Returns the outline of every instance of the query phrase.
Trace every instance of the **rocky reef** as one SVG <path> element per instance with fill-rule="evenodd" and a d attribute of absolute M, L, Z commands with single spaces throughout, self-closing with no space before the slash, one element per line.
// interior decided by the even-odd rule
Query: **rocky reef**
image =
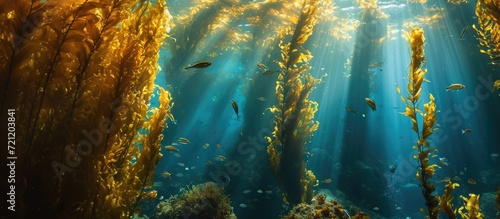
<path fill-rule="evenodd" d="M 367 219 L 371 218 L 367 216 L 362 212 L 359 212 L 355 215 L 351 217 L 341 204 L 334 200 L 328 202 L 325 195 L 319 194 L 313 198 L 312 203 L 310 204 L 301 203 L 297 205 L 286 215 L 281 217 L 281 219 L 320 219 L 324 218 L 335 219 L 350 219 L 348 218 L 357 219 Z"/>
<path fill-rule="evenodd" d="M 212 182 L 202 184 L 193 186 L 191 189 L 181 190 L 181 194 L 173 196 L 165 201 L 159 203 L 156 209 L 155 218 L 164 219 L 175 219 L 179 218 L 200 219 L 214 218 L 212 219 L 235 219 L 236 217 L 233 212 L 228 196 L 224 194 L 224 189 Z"/>

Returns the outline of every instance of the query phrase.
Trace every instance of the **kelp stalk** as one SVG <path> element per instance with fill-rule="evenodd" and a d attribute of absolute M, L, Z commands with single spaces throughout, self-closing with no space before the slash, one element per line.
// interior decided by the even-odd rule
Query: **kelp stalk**
<path fill-rule="evenodd" d="M 434 194 L 435 186 L 429 179 L 434 175 L 435 169 L 440 167 L 436 164 L 428 163 L 433 153 L 437 153 L 437 148 L 431 148 L 427 140 L 434 130 L 433 127 L 437 120 L 435 116 L 436 105 L 432 94 L 429 94 L 430 101 L 424 105 L 425 113 L 418 109 L 417 104 L 420 97 L 422 88 L 421 86 L 424 79 L 424 75 L 427 73 L 427 69 L 422 69 L 421 66 L 425 59 L 423 46 L 425 38 L 423 30 L 419 28 L 413 28 L 408 37 L 412 53 L 409 73 L 408 78 L 409 82 L 407 86 L 408 90 L 408 94 L 406 98 L 401 95 L 400 87 L 397 87 L 397 91 L 400 95 L 403 102 L 406 106 L 406 110 L 404 114 L 410 118 L 412 122 L 412 130 L 414 130 L 418 137 L 417 145 L 412 147 L 418 152 L 414 157 L 418 161 L 419 165 L 416 175 L 420 183 L 422 189 L 422 193 L 426 202 L 427 212 L 422 207 L 421 211 L 427 214 L 432 219 L 438 219 L 438 196 Z M 417 120 L 417 114 L 423 115 L 423 126 L 421 132 Z"/>
<path fill-rule="evenodd" d="M 315 176 L 312 171 L 306 169 L 306 164 L 304 160 L 304 152 L 306 144 L 314 132 L 320 126 L 318 122 L 313 121 L 314 115 L 317 110 L 317 103 L 307 99 L 310 93 L 319 81 L 307 73 L 312 68 L 307 64 L 311 56 L 308 51 L 301 48 L 313 31 L 313 27 L 317 22 L 318 0 L 305 0 L 299 16 L 292 19 L 295 28 L 292 33 L 291 27 L 285 35 L 291 34 L 291 40 L 287 43 L 283 42 L 284 36 L 282 38 L 280 45 L 282 53 L 282 59 L 279 63 L 282 70 L 279 75 L 276 87 L 276 92 L 278 104 L 272 107 L 271 111 L 275 116 L 276 119 L 273 133 L 273 137 L 266 137 L 270 144 L 267 149 L 269 155 L 273 173 L 283 189 L 288 203 L 295 204 L 306 202 L 310 203 L 313 197 L 313 192 L 312 187 L 318 184 Z"/>

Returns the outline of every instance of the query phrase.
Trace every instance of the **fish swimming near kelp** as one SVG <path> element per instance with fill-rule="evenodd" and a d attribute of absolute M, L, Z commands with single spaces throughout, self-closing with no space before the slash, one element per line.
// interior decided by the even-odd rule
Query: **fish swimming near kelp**
<path fill-rule="evenodd" d="M 373 111 L 376 111 L 376 106 L 375 102 L 371 99 L 369 98 L 365 98 L 365 100 L 369 106 Z"/>
<path fill-rule="evenodd" d="M 359 113 L 355 110 L 353 109 L 355 108 L 349 107 L 345 107 L 345 110 L 348 112 L 355 113 L 353 114 L 357 114 Z"/>
<path fill-rule="evenodd" d="M 182 144 L 188 144 L 191 142 L 186 138 L 179 138 L 179 142 Z"/>
<path fill-rule="evenodd" d="M 449 85 L 451 86 L 446 87 L 446 91 L 448 91 L 452 90 L 452 91 L 456 90 L 460 90 L 464 88 L 465 88 L 465 86 L 461 84 L 456 83 L 454 84 Z"/>
<path fill-rule="evenodd" d="M 464 129 L 463 131 L 462 129 L 462 134 L 468 134 L 472 132 L 472 130 L 470 129 Z"/>
<path fill-rule="evenodd" d="M 234 112 L 235 112 L 237 116 L 237 120 L 239 120 L 239 116 L 238 112 L 239 112 L 237 103 L 233 100 L 232 101 L 232 106 L 234 110 Z"/>
<path fill-rule="evenodd" d="M 448 163 L 448 162 L 447 158 L 443 157 L 440 157 L 439 159 L 440 163 L 446 166 L 450 165 Z"/>
<path fill-rule="evenodd" d="M 460 36 L 459 40 L 460 39 L 461 40 L 465 40 L 465 38 L 468 32 L 469 28 L 469 26 L 465 26 L 462 30 Z"/>
<path fill-rule="evenodd" d="M 257 66 L 261 69 L 265 71 L 268 71 L 270 69 L 268 67 L 261 63 L 258 63 Z"/>
<path fill-rule="evenodd" d="M 368 68 L 374 68 L 382 66 L 384 62 L 377 62 L 369 64 Z"/>
<path fill-rule="evenodd" d="M 265 71 L 262 75 L 267 76 L 267 75 L 271 75 L 277 72 L 280 72 L 277 70 L 269 70 Z"/>
<path fill-rule="evenodd" d="M 194 64 L 183 69 L 185 69 L 185 70 L 189 69 L 194 68 L 196 69 L 209 67 L 212 63 L 207 61 L 201 61 L 197 62 Z"/>
<path fill-rule="evenodd" d="M 169 145 L 164 147 L 166 148 L 165 149 L 169 150 L 167 151 L 175 152 L 179 152 L 179 148 L 178 150 L 176 147 Z"/>
<path fill-rule="evenodd" d="M 395 164 L 391 165 L 390 164 L 389 170 L 391 173 L 395 173 L 396 169 L 397 169 L 397 165 Z"/>

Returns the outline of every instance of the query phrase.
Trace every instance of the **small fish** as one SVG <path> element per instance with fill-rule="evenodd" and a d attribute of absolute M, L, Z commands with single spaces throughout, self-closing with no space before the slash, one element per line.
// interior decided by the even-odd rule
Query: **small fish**
<path fill-rule="evenodd" d="M 265 71 L 262 75 L 267 76 L 267 75 L 271 75 L 277 72 L 279 72 L 279 70 L 274 70 L 276 71 L 270 70 Z"/>
<path fill-rule="evenodd" d="M 239 117 L 238 110 L 239 112 L 237 103 L 233 100 L 232 101 L 232 106 L 234 110 L 234 112 L 235 112 L 237 116 L 237 120 L 239 121 L 240 120 Z"/>
<path fill-rule="evenodd" d="M 393 164 L 394 165 L 390 165 L 389 169 L 391 173 L 395 173 L 396 169 L 397 169 L 397 165 Z"/>
<path fill-rule="evenodd" d="M 476 181 L 474 179 L 470 178 L 469 177 L 468 182 L 469 184 L 474 185 L 476 184 Z"/>
<path fill-rule="evenodd" d="M 220 144 L 216 144 L 216 147 L 218 148 L 222 148 L 224 147 Z"/>
<path fill-rule="evenodd" d="M 209 67 L 212 63 L 207 61 L 201 61 L 197 62 L 194 64 L 185 68 L 184 69 L 186 70 L 191 68 L 195 68 L 196 69 Z"/>
<path fill-rule="evenodd" d="M 208 145 L 210 144 L 206 143 L 203 145 L 203 149 L 206 149 L 210 146 Z"/>
<path fill-rule="evenodd" d="M 362 117 L 365 118 L 367 116 L 364 114 L 362 114 Z"/>
<path fill-rule="evenodd" d="M 460 90 L 464 88 L 465 88 L 465 86 L 461 84 L 456 83 L 454 84 L 449 85 L 451 86 L 446 87 L 446 91 L 453 90 L 451 91 L 456 90 Z"/>
<path fill-rule="evenodd" d="M 245 204 L 241 203 L 239 206 L 242 208 L 246 208 L 248 206 Z"/>
<path fill-rule="evenodd" d="M 268 100 L 264 97 L 260 97 L 258 98 L 257 99 L 264 102 Z"/>
<path fill-rule="evenodd" d="M 171 177 L 171 175 L 168 171 L 164 171 L 162 174 L 162 177 L 167 178 Z"/>
<path fill-rule="evenodd" d="M 376 106 L 375 102 L 371 99 L 369 98 L 365 98 L 365 100 L 369 106 L 373 111 L 376 111 Z"/>
<path fill-rule="evenodd" d="M 268 71 L 269 69 L 267 66 L 261 63 L 258 63 L 257 66 L 261 69 L 265 71 Z"/>
<path fill-rule="evenodd" d="M 183 163 L 178 163 L 179 166 L 184 167 L 185 167 L 185 164 Z"/>
<path fill-rule="evenodd" d="M 261 190 L 257 190 L 257 193 L 262 194 L 264 192 Z"/>
<path fill-rule="evenodd" d="M 462 130 L 462 134 L 469 134 L 473 131 L 470 129 L 464 129 L 466 130 Z"/>
<path fill-rule="evenodd" d="M 289 204 L 288 200 L 286 196 L 284 196 L 282 200 L 285 204 Z"/>
<path fill-rule="evenodd" d="M 326 183 L 327 184 L 331 183 L 332 181 L 332 180 L 328 178 L 328 179 L 323 180 L 322 182 Z"/>
<path fill-rule="evenodd" d="M 209 160 L 206 161 L 206 166 L 208 166 L 212 165 L 212 162 Z"/>
<path fill-rule="evenodd" d="M 190 169 L 192 170 L 196 168 L 196 166 L 191 166 Z"/>
<path fill-rule="evenodd" d="M 378 211 L 380 209 L 378 207 L 374 207 L 373 209 L 374 211 Z"/>
<path fill-rule="evenodd" d="M 461 179 L 461 177 L 457 176 L 456 175 L 453 179 L 453 180 L 458 181 L 462 180 Z"/>
<path fill-rule="evenodd" d="M 166 148 L 165 149 L 169 150 L 167 151 L 175 152 L 179 152 L 179 148 L 178 150 L 176 147 L 169 145 L 164 147 Z"/>
<path fill-rule="evenodd" d="M 251 192 L 251 190 L 245 190 L 244 189 L 243 194 L 247 194 Z"/>
<path fill-rule="evenodd" d="M 180 143 L 184 144 L 188 144 L 191 142 L 186 138 L 180 138 L 178 139 Z"/>
<path fill-rule="evenodd" d="M 440 182 L 450 182 L 451 180 L 451 178 L 450 177 L 446 177 Z"/>
<path fill-rule="evenodd" d="M 466 26 L 462 29 L 459 40 L 465 40 L 466 34 L 468 33 L 469 27 L 470 26 Z"/>
<path fill-rule="evenodd" d="M 215 158 L 216 159 L 220 161 L 225 161 L 226 159 L 227 158 L 222 155 L 216 155 Z"/>
<path fill-rule="evenodd" d="M 382 66 L 384 62 L 377 62 L 369 64 L 368 68 L 374 68 Z"/>
<path fill-rule="evenodd" d="M 499 157 L 499 154 L 495 153 L 492 153 L 491 155 L 490 153 L 490 157 L 493 159 L 495 159 Z"/>
<path fill-rule="evenodd" d="M 398 210 L 401 210 L 403 208 L 399 206 L 394 209 Z"/>
<path fill-rule="evenodd" d="M 443 157 L 439 158 L 439 160 L 443 165 L 448 166 L 448 162 L 447 158 Z"/>
<path fill-rule="evenodd" d="M 351 107 L 345 107 L 345 110 L 348 112 L 355 113 L 353 114 L 358 114 L 358 112 Z"/>
<path fill-rule="evenodd" d="M 172 146 L 175 146 L 180 145 L 176 142 L 171 143 Z"/>
<path fill-rule="evenodd" d="M 174 153 L 174 156 L 176 157 L 180 157 L 182 156 L 178 153 Z"/>

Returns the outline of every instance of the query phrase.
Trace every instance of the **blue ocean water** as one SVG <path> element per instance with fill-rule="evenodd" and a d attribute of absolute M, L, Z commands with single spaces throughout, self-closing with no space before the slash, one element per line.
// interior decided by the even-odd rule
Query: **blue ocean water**
<path fill-rule="evenodd" d="M 419 163 L 412 157 L 417 153 L 412 147 L 419 137 L 411 128 L 411 120 L 400 113 L 406 108 L 396 91 L 397 84 L 405 95 L 411 51 L 405 35 L 413 26 L 424 29 L 427 74 L 419 104 L 422 110 L 431 92 L 436 99 L 438 128 L 428 142 L 440 152 L 431 161 L 441 166 L 431 180 L 437 185 L 437 194 L 442 194 L 445 183 L 449 179 L 461 185 L 454 191 L 456 207 L 462 205 L 459 195 L 466 196 L 470 193 L 481 194 L 482 209 L 488 219 L 497 214 L 493 198 L 500 183 L 500 131 L 500 98 L 491 85 L 500 78 L 499 67 L 493 64 L 487 55 L 480 53 L 473 24 L 477 24 L 477 18 L 474 12 L 476 1 L 454 5 L 443 1 L 430 1 L 423 4 L 397 0 L 377 2 L 380 10 L 387 17 L 363 16 L 362 9 L 356 2 L 337 0 L 331 16 L 337 17 L 335 22 L 321 21 L 314 27 L 314 32 L 303 47 L 311 52 L 310 74 L 323 80 L 308 98 L 320 104 L 314 119 L 321 124 L 306 146 L 307 168 L 314 172 L 319 182 L 315 193 L 327 194 L 341 202 L 347 210 L 361 209 L 373 218 L 423 218 L 419 209 L 426 206 L 415 174 Z M 262 63 L 272 70 L 279 70 L 280 50 L 275 26 L 266 25 L 280 22 L 271 15 L 272 1 L 221 1 L 202 8 L 196 13 L 193 9 L 202 2 L 173 0 L 167 2 L 174 23 L 184 21 L 182 17 L 194 12 L 193 19 L 186 24 L 172 27 L 159 63 L 162 69 L 155 83 L 170 91 L 173 97 L 175 123 L 169 122 L 162 145 L 177 143 L 178 154 L 164 150 L 155 179 L 158 197 L 167 198 L 178 193 L 179 189 L 209 181 L 223 185 L 238 218 L 276 218 L 292 209 L 283 203 L 283 192 L 272 173 L 266 148 L 269 144 L 264 137 L 272 135 L 274 118 L 269 108 L 276 104 L 275 86 L 279 74 L 263 75 L 257 64 Z M 244 11 L 237 15 L 229 14 L 230 9 L 257 2 L 270 8 L 261 7 L 260 11 Z M 208 60 L 212 65 L 205 68 L 183 70 L 188 66 L 200 60 Z M 447 91 L 446 87 L 455 83 L 463 84 L 466 88 L 456 91 Z M 377 108 L 374 112 L 365 102 L 366 96 L 375 101 Z M 233 100 L 239 105 L 238 119 L 231 104 Z M 259 12 L 261 23 L 248 21 Z M 189 138 L 189 144 L 178 144 L 178 138 Z M 144 208 L 151 212 L 158 201 Z M 165 170 L 172 175 L 168 178 L 160 176 Z M 228 13 L 231 19 L 221 20 L 223 13 Z"/>

